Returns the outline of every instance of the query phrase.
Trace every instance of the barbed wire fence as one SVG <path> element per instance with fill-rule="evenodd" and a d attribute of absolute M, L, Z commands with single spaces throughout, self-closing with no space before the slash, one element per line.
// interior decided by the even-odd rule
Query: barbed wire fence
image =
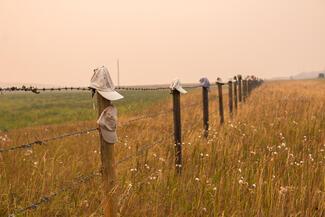
<path fill-rule="evenodd" d="M 65 91 L 92 91 L 92 88 L 88 87 L 55 87 L 39 88 L 31 86 L 27 87 L 28 86 L 20 86 L 22 87 L 15 86 L 12 86 L 8 87 L 0 88 L 0 92 L 4 93 L 5 92 L 31 92 L 36 94 L 40 94 L 42 92 Z M 134 87 L 120 86 L 115 88 L 116 90 L 131 91 L 154 91 L 165 90 L 169 90 L 171 89 L 167 86 L 160 86 L 154 87 L 156 86 L 148 87 Z M 189 89 L 202 87 L 199 85 L 184 85 L 184 88 L 189 88 Z"/>
<path fill-rule="evenodd" d="M 236 79 L 227 83 L 223 83 L 219 80 L 210 87 L 218 86 L 218 91 L 220 124 L 222 125 L 224 121 L 223 100 L 222 85 L 228 85 L 228 100 L 229 110 L 232 114 L 233 110 L 232 108 L 233 103 L 244 102 L 250 94 L 252 90 L 260 86 L 263 82 L 263 80 L 255 79 L 248 79 L 242 80 L 242 76 L 235 76 Z M 180 97 L 180 93 L 174 90 L 170 92 L 173 96 L 173 107 L 164 111 L 143 115 L 121 122 L 121 127 L 140 121 L 153 118 L 160 116 L 166 116 L 172 112 L 174 119 L 174 129 L 175 163 L 177 173 L 181 174 L 181 167 L 182 163 L 181 158 L 181 136 Z M 81 175 L 71 180 L 69 184 L 46 196 L 42 196 L 39 200 L 23 208 L 17 209 L 11 214 L 9 214 L 10 217 L 14 217 L 28 211 L 37 209 L 40 206 L 48 203 L 61 193 L 68 191 L 92 180 L 102 175 L 102 170 L 100 169 L 84 175 Z M 60 140 L 69 137 L 84 135 L 92 132 L 96 132 L 100 129 L 97 127 L 85 129 L 79 131 L 69 132 L 56 136 L 23 144 L 0 148 L 0 154 L 11 152 L 23 149 L 30 149 L 37 145 L 48 145 L 49 142 Z M 203 104 L 203 124 L 205 132 L 204 136 L 208 137 L 209 125 L 209 96 L 208 96 L 210 88 L 195 84 L 193 85 L 184 85 L 185 88 L 193 89 L 196 88 L 202 88 L 203 98 L 202 103 L 192 103 L 183 106 L 186 108 L 192 108 Z M 88 87 L 72 87 L 40 88 L 23 86 L 21 87 L 14 87 L 0 88 L 0 93 L 11 92 L 29 92 L 39 94 L 43 91 L 67 91 L 71 90 L 80 91 L 94 91 Z M 166 138 L 161 138 L 159 141 L 144 146 L 135 153 L 117 161 L 116 165 L 120 164 L 143 154 L 150 149 L 161 143 Z M 153 91 L 170 90 L 170 88 L 166 86 L 155 86 L 151 87 L 117 87 L 116 90 L 135 91 Z M 235 98 L 233 98 L 233 88 L 235 91 Z M 238 109 L 236 105 L 234 109 Z"/>
<path fill-rule="evenodd" d="M 48 143 L 49 142 L 58 140 L 63 139 L 69 137 L 82 135 L 91 133 L 99 130 L 98 126 L 97 128 L 91 128 L 73 132 L 67 133 L 65 133 L 61 135 L 41 140 L 36 140 L 32 142 L 14 146 L 12 146 L 4 148 L 0 148 L 0 153 L 8 152 L 17 150 L 18 149 L 29 149 L 31 148 L 35 145 L 47 145 Z M 126 126 L 132 123 L 143 120 L 152 118 L 157 117 L 161 115 L 166 115 L 172 111 L 172 109 L 168 109 L 167 111 L 164 111 L 148 115 L 143 115 L 139 117 L 131 119 L 127 121 L 121 122 L 121 127 Z M 199 105 L 197 104 L 190 104 L 189 107 Z"/>
<path fill-rule="evenodd" d="M 0 153 L 1 153 L 18 150 L 19 149 L 27 149 L 31 148 L 35 145 L 47 145 L 48 142 L 54 141 L 66 138 L 68 137 L 77 136 L 90 133 L 98 130 L 98 128 L 91 128 L 83 130 L 67 133 L 57 136 L 41 140 L 37 140 L 32 142 L 20 145 L 8 147 L 6 148 L 0 148 Z"/>

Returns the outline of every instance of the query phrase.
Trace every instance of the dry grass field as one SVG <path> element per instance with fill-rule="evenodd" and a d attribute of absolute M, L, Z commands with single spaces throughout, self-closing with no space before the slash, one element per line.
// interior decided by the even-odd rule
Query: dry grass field
<path fill-rule="evenodd" d="M 182 97 L 183 153 L 183 172 L 181 176 L 175 175 L 174 164 L 174 154 L 172 113 L 120 126 L 118 130 L 119 142 L 116 146 L 117 175 L 116 188 L 120 216 L 131 217 L 166 217 L 233 216 L 248 217 L 253 216 L 294 217 L 325 216 L 325 81 L 297 81 L 267 82 L 252 92 L 245 104 L 240 104 L 238 111 L 233 118 L 229 117 L 227 108 L 224 126 L 219 126 L 219 121 L 215 87 L 210 95 L 210 134 L 208 140 L 202 136 L 202 118 L 201 93 L 198 89 Z M 102 216 L 102 188 L 100 176 L 81 184 L 71 182 L 76 177 L 96 171 L 100 168 L 100 158 L 98 132 L 64 139 L 33 148 L 0 154 L 0 216 L 5 216 L 40 199 L 44 195 L 49 195 L 68 185 L 72 188 L 61 192 L 49 202 L 41 205 L 36 209 L 16 216 L 41 217 L 89 216 L 93 217 Z M 0 133 L 0 148 L 95 126 L 95 121 L 81 121 L 73 123 L 22 128 Z M 143 114 L 150 114 L 171 109 L 171 97 L 162 99 L 143 108 Z M 143 147 L 154 144 L 152 148 L 123 162 L 118 161 L 134 154 Z M 120 123 L 132 117 L 126 113 L 120 116 Z M 225 96 L 225 108 L 227 100 Z"/>

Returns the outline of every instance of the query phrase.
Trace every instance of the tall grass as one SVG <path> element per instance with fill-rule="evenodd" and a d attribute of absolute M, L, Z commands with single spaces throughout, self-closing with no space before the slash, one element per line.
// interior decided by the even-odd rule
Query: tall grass
<path fill-rule="evenodd" d="M 158 143 L 144 154 L 117 165 L 118 177 L 116 189 L 118 193 L 119 212 L 121 216 L 234 216 L 325 216 L 325 83 L 320 81 L 290 81 L 267 83 L 254 91 L 245 104 L 240 104 L 239 109 L 232 119 L 227 115 L 225 126 L 219 126 L 215 89 L 210 95 L 210 134 L 207 140 L 202 135 L 203 129 L 201 104 L 189 107 L 192 103 L 201 102 L 201 91 L 195 91 L 182 98 L 183 142 L 183 172 L 181 176 L 175 175 L 174 164 L 174 149 L 172 137 L 172 113 L 125 126 L 121 126 L 118 131 L 120 140 L 116 147 L 116 160 L 136 153 L 143 145 Z M 17 209 L 38 200 L 40 196 L 54 192 L 80 174 L 86 174 L 99 168 L 100 164 L 98 135 L 96 133 L 50 143 L 42 147 L 0 155 L 0 216 L 5 216 Z M 102 216 L 101 199 L 102 189 L 100 178 L 98 178 L 57 196 L 54 200 L 23 216 Z M 94 120 L 70 124 L 13 130 L 7 133 L 1 133 L 1 146 L 18 144 L 35 139 L 58 134 L 67 131 L 80 129 L 94 125 Z M 161 99 L 143 110 L 145 114 L 152 113 L 171 108 L 170 100 Z M 125 120 L 126 116 L 120 116 L 121 121 Z"/>

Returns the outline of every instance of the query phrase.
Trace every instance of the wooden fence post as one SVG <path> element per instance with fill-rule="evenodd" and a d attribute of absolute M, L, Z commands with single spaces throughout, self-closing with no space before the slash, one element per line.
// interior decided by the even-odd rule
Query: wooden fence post
<path fill-rule="evenodd" d="M 208 94 L 209 92 L 209 88 L 207 87 L 202 87 L 203 106 L 203 121 L 204 131 L 204 135 L 207 139 L 208 136 L 209 130 L 209 98 Z"/>
<path fill-rule="evenodd" d="M 220 122 L 221 126 L 224 122 L 224 114 L 223 105 L 223 101 L 222 86 L 223 84 L 219 82 L 217 82 L 218 87 L 218 91 L 219 107 Z"/>
<path fill-rule="evenodd" d="M 258 80 L 257 82 L 256 77 L 253 81 L 254 85 L 253 84 L 253 89 L 256 89 L 258 86 Z"/>
<path fill-rule="evenodd" d="M 237 93 L 238 95 L 237 88 L 238 82 L 236 79 L 234 82 L 234 101 L 236 111 L 238 108 L 238 96 Z"/>
<path fill-rule="evenodd" d="M 252 82 L 249 78 L 247 81 L 247 89 L 248 95 L 247 93 L 248 97 L 251 93 L 252 89 Z"/>
<path fill-rule="evenodd" d="M 117 217 L 117 199 L 114 191 L 113 191 L 115 184 L 116 174 L 115 169 L 114 148 L 114 144 L 107 143 L 103 138 L 100 132 L 100 146 L 101 150 L 102 172 L 102 178 L 104 190 L 104 198 L 103 205 L 104 213 L 104 217 Z M 97 93 L 98 113 L 98 117 L 100 116 L 104 109 L 108 107 L 112 103 L 108 100 L 107 100 Z"/>
<path fill-rule="evenodd" d="M 179 174 L 181 174 L 182 170 L 182 148 L 181 129 L 181 116 L 180 97 L 180 93 L 178 90 L 174 89 L 173 91 L 172 89 L 173 101 L 173 108 L 174 128 L 174 132 L 175 152 L 175 160 L 176 172 Z"/>
<path fill-rule="evenodd" d="M 242 93 L 242 77 L 240 74 L 238 77 L 238 88 L 239 94 L 238 92 L 239 96 L 239 102 L 242 102 L 243 98 Z"/>
<path fill-rule="evenodd" d="M 228 102 L 229 107 L 229 111 L 232 118 L 233 114 L 233 88 L 232 81 L 229 81 L 228 84 L 228 97 L 229 103 Z"/>
<path fill-rule="evenodd" d="M 247 92 L 247 80 L 245 79 L 241 82 L 243 83 L 242 87 L 243 85 L 243 95 L 242 93 L 243 97 L 243 102 L 246 102 Z"/>

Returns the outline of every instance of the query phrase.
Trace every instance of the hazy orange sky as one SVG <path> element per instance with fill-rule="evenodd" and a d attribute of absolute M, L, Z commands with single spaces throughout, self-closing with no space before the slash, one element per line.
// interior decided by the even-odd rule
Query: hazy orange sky
<path fill-rule="evenodd" d="M 325 69 L 325 0 L 209 0 L 192 1 L 166 0 L 162 1 L 148 0 L 127 1 L 91 0 L 0 0 L 0 82 L 20 82 L 69 85 L 88 85 L 92 73 L 92 69 L 101 65 L 106 65 L 112 74 L 113 79 L 116 80 L 116 59 L 120 58 L 121 85 L 134 84 L 169 83 L 174 77 L 178 77 L 184 82 L 196 82 L 202 76 L 208 76 L 212 81 L 218 76 L 226 79 L 237 73 L 257 75 L 264 78 L 290 75 L 304 71 L 321 70 Z"/>

